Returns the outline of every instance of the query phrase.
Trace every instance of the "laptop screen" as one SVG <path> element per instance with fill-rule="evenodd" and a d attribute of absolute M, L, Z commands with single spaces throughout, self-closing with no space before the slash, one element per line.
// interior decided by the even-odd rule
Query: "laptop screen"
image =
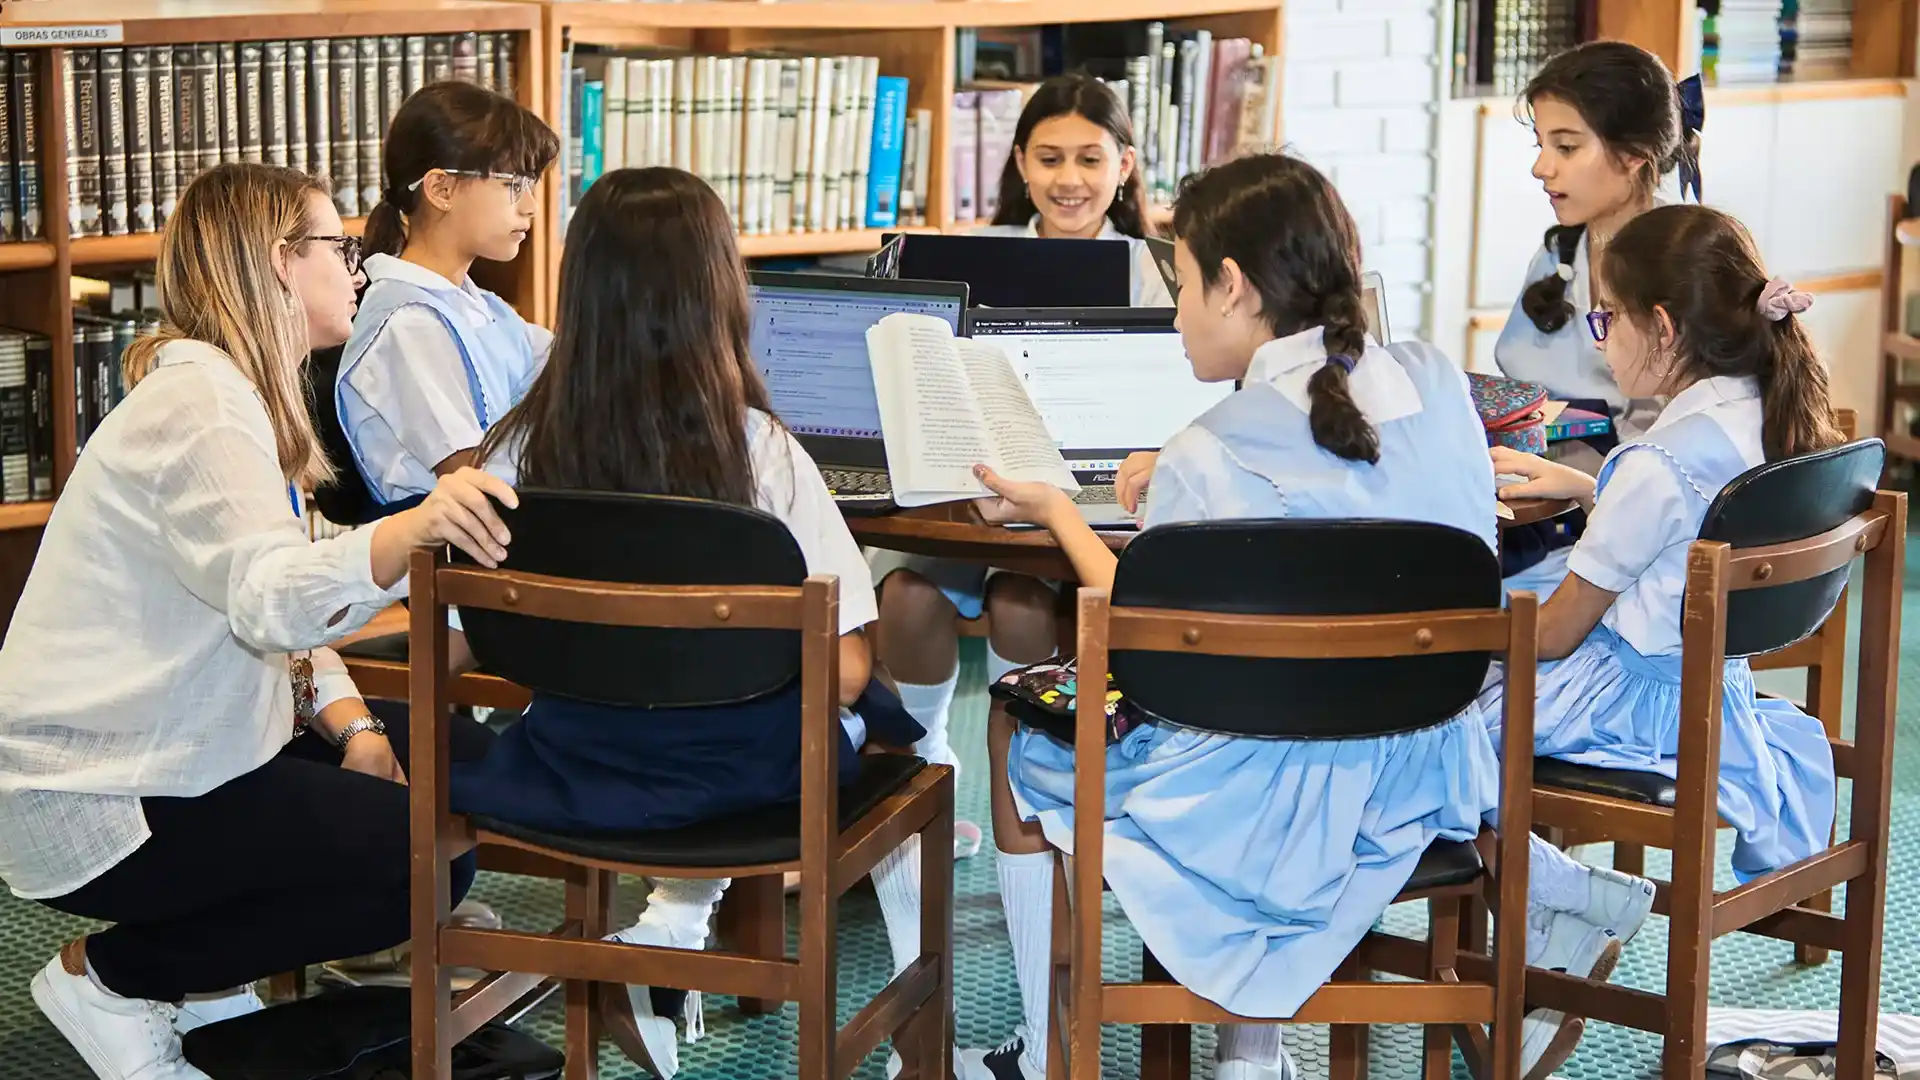
<path fill-rule="evenodd" d="M 1231 382 L 1206 384 L 1195 379 L 1169 309 L 1026 310 L 975 309 L 972 316 L 972 337 L 999 345 L 1023 380 L 1052 437 L 1072 468 L 1081 472 L 1112 470 L 1132 451 L 1160 449 L 1168 439 L 1234 390 Z"/>
<path fill-rule="evenodd" d="M 796 436 L 880 441 L 880 414 L 866 340 L 866 331 L 890 313 L 913 312 L 942 318 L 960 334 L 965 303 L 963 288 L 938 292 L 913 287 L 921 283 L 783 275 L 754 275 L 750 289 L 752 311 L 751 352 L 766 384 L 774 410 Z"/>

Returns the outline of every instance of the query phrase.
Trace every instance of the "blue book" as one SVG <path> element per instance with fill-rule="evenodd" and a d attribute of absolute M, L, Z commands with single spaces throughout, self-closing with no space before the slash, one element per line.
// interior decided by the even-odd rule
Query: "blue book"
<path fill-rule="evenodd" d="M 585 82 L 581 113 L 583 158 L 581 190 L 589 189 L 602 173 L 604 165 L 604 83 L 597 81 Z"/>
<path fill-rule="evenodd" d="M 869 169 L 869 195 L 865 225 L 869 228 L 888 228 L 898 226 L 909 80 L 899 77 L 880 77 L 876 85 L 875 110 Z"/>

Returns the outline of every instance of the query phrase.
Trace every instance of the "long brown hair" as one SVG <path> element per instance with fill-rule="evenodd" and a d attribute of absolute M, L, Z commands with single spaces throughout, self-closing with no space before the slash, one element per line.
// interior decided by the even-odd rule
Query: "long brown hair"
<path fill-rule="evenodd" d="M 554 341 L 548 362 L 523 401 L 487 433 L 476 455 L 483 462 L 521 438 L 517 475 L 524 484 L 565 489 L 679 495 L 753 505 L 756 492 L 745 423 L 748 408 L 773 415 L 767 393 L 750 356 L 747 284 L 728 213 L 708 184 L 681 169 L 616 169 L 597 180 L 574 212 L 563 251 Z"/>
<path fill-rule="evenodd" d="M 558 155 L 558 137 L 537 115 L 506 96 L 464 81 L 432 83 L 411 94 L 396 113 L 383 143 L 383 187 L 380 199 L 368 216 L 364 247 L 368 254 L 400 255 L 407 241 L 406 217 L 417 214 L 423 197 L 415 185 L 432 169 L 540 177 Z"/>
<path fill-rule="evenodd" d="M 192 338 L 220 349 L 253 384 L 264 402 L 275 437 L 278 463 L 287 480 L 307 487 L 330 480 L 333 474 L 312 424 L 300 369 L 309 351 L 304 306 L 275 270 L 275 250 L 283 241 L 291 249 L 313 235 L 312 202 L 331 194 L 325 181 L 290 168 L 233 162 L 202 171 L 181 194 L 161 236 L 155 276 L 162 317 L 160 330 L 131 344 L 122 359 L 124 384 L 131 389 L 152 371 L 159 349 L 169 341 Z"/>
<path fill-rule="evenodd" d="M 1261 314 L 1272 334 L 1283 337 L 1319 326 L 1329 357 L 1343 356 L 1358 362 L 1366 347 L 1358 233 L 1350 213 L 1327 178 L 1307 162 L 1282 154 L 1257 154 L 1233 160 L 1192 176 L 1183 183 L 1174 208 L 1174 233 L 1191 251 L 1207 288 L 1217 284 L 1225 260 L 1232 258 L 1261 302 Z M 1329 361 L 1308 382 L 1311 430 L 1316 444 L 1343 459 L 1378 463 L 1379 436 L 1351 397 L 1348 369 Z"/>
<path fill-rule="evenodd" d="M 1035 128 L 1042 122 L 1062 116 L 1078 116 L 1106 130 L 1120 152 L 1136 147 L 1130 116 L 1114 91 L 1096 78 L 1081 73 L 1052 77 L 1039 85 L 1023 109 L 1014 132 L 1013 149 L 1003 166 L 998 205 L 992 224 L 1026 226 L 1038 212 L 1019 168 L 1018 159 L 1025 153 Z M 1119 187 L 1106 215 L 1119 233 L 1136 239 L 1147 234 L 1147 202 L 1144 183 L 1144 160 L 1137 158 L 1134 167 Z"/>
<path fill-rule="evenodd" d="M 1605 250 L 1600 271 L 1605 293 L 1624 316 L 1652 332 L 1655 307 L 1665 310 L 1675 329 L 1673 380 L 1682 383 L 1717 376 L 1756 376 L 1761 384 L 1764 410 L 1763 443 L 1767 460 L 1778 460 L 1838 445 L 1845 438 L 1832 419 L 1828 375 L 1799 319 L 1791 314 L 1775 322 L 1759 310 L 1758 301 L 1769 280 L 1746 228 L 1726 213 L 1696 205 L 1672 205 L 1651 209 L 1622 228 Z"/>

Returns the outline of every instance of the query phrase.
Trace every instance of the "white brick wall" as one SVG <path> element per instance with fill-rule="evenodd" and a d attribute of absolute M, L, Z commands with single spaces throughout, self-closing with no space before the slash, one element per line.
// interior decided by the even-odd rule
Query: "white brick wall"
<path fill-rule="evenodd" d="M 1288 145 L 1331 175 L 1359 225 L 1366 264 L 1387 278 L 1391 320 L 1397 337 L 1424 337 L 1429 333 L 1426 298 L 1431 270 L 1431 208 L 1435 182 L 1434 142 L 1439 83 L 1437 72 L 1444 0 L 1289 0 L 1285 30 L 1283 120 Z"/>

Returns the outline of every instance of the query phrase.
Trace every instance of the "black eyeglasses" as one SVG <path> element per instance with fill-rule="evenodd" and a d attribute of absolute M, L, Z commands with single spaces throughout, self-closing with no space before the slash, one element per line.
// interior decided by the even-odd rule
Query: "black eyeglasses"
<path fill-rule="evenodd" d="M 323 242 L 335 245 L 349 274 L 356 273 L 360 267 L 362 259 L 361 238 L 352 236 L 312 236 L 305 239 L 311 242 Z"/>
<path fill-rule="evenodd" d="M 1596 343 L 1602 343 L 1607 339 L 1613 314 L 1610 310 L 1594 310 L 1587 313 L 1586 319 L 1591 334 Z"/>

